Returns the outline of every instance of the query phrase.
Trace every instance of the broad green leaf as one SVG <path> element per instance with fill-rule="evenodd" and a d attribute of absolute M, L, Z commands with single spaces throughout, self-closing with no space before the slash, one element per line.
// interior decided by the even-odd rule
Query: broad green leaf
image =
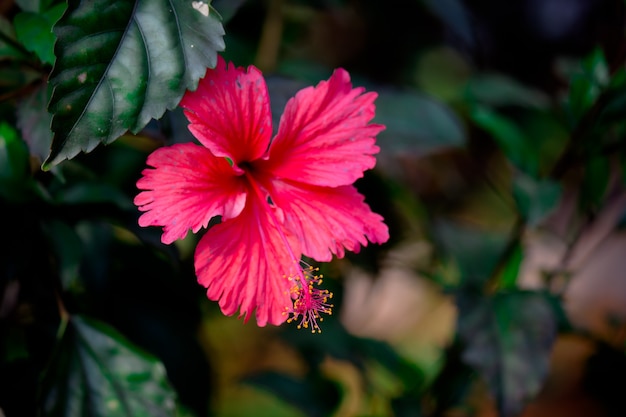
<path fill-rule="evenodd" d="M 338 403 L 339 395 L 337 388 L 331 381 L 324 378 L 317 374 L 310 374 L 305 378 L 295 378 L 291 376 L 274 372 L 268 372 L 248 377 L 244 379 L 245 383 L 267 390 L 286 402 L 300 410 L 307 416 L 312 417 L 320 417 L 332 415 Z"/>
<path fill-rule="evenodd" d="M 34 52 L 43 63 L 54 64 L 55 59 L 54 50 L 54 46 L 56 39 L 52 31 L 52 27 L 62 15 L 66 8 L 66 4 L 59 4 L 42 13 L 22 12 L 16 15 L 14 21 L 17 39 L 21 42 L 28 51 Z"/>
<path fill-rule="evenodd" d="M 457 304 L 459 309 L 458 332 L 465 345 L 465 349 L 462 355 L 463 361 L 476 370 L 483 377 L 496 401 L 501 417 L 509 417 L 518 416 L 527 402 L 538 393 L 547 374 L 551 349 L 558 327 L 560 314 L 558 314 L 552 298 L 547 293 L 519 291 L 520 292 L 500 293 L 488 298 L 462 294 L 457 297 Z"/>
<path fill-rule="evenodd" d="M 423 154 L 451 147 L 463 146 L 466 141 L 466 135 L 461 121 L 453 111 L 442 103 L 421 94 L 405 91 L 381 90 L 376 101 L 377 112 L 375 122 L 385 124 L 386 129 L 380 133 L 378 144 L 387 152 L 399 152 L 417 154 Z"/>
<path fill-rule="evenodd" d="M 90 2 L 70 0 L 68 10 L 53 29 L 58 38 L 55 50 L 57 60 L 49 81 L 54 89 L 48 110 L 53 114 L 52 127 L 54 134 L 51 152 L 44 164 L 47 169 L 65 159 L 70 159 L 81 151 L 90 152 L 100 143 L 111 143 L 128 130 L 138 132 L 153 118 L 160 118 L 166 110 L 176 106 L 187 89 L 194 90 L 207 68 L 216 66 L 217 51 L 224 49 L 222 26 L 215 11 L 204 1 L 173 0 L 95 0 Z"/>
<path fill-rule="evenodd" d="M 475 101 L 484 105 L 497 106 L 515 105 L 525 107 L 538 108 L 543 109 L 549 105 L 549 100 L 548 96 L 538 91 L 523 85 L 511 78 L 500 74 L 479 74 L 468 81 L 465 87 L 465 98 L 469 101 Z"/>
<path fill-rule="evenodd" d="M 42 413 L 47 416 L 80 417 L 88 415 L 94 417 L 162 417 L 175 415 L 176 397 L 166 378 L 165 368 L 156 358 L 138 349 L 112 328 L 101 322 L 81 316 L 71 316 L 49 368 L 44 378 L 44 387 L 42 400 Z"/>
<path fill-rule="evenodd" d="M 446 273 L 452 277 L 442 277 L 441 279 L 453 286 L 459 284 L 466 287 L 479 288 L 484 284 L 491 275 L 505 249 L 507 242 L 506 234 L 482 230 L 451 222 L 442 220 L 433 223 L 433 237 L 445 260 L 451 262 L 453 269 Z"/>
<path fill-rule="evenodd" d="M 51 116 L 46 109 L 49 98 L 47 89 L 44 83 L 27 97 L 18 103 L 17 110 L 17 125 L 21 132 L 23 138 L 28 145 L 31 154 L 39 158 L 40 163 L 44 160 L 49 152 L 52 139 L 52 133 L 50 129 Z"/>
<path fill-rule="evenodd" d="M 489 133 L 505 155 L 508 157 L 511 162 L 532 175 L 536 175 L 539 170 L 539 155 L 531 146 L 524 132 L 520 126 L 512 120 L 483 106 L 474 105 L 470 112 L 470 118 L 480 127 Z"/>
<path fill-rule="evenodd" d="M 537 180 L 521 173 L 514 178 L 513 189 L 513 195 L 517 205 L 519 213 L 529 226 L 534 227 L 550 213 L 554 209 L 560 200 L 562 188 L 560 184 L 549 180 Z"/>

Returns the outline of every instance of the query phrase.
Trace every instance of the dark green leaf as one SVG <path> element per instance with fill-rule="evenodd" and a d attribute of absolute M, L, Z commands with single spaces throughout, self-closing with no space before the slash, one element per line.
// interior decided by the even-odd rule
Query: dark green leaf
<path fill-rule="evenodd" d="M 558 327 L 558 316 L 555 312 L 554 301 L 547 293 L 518 291 L 520 292 L 500 293 L 488 298 L 460 294 L 457 299 L 459 309 L 458 332 L 465 345 L 462 357 L 465 362 L 479 372 L 487 383 L 496 401 L 502 417 L 518 416 L 527 402 L 537 394 L 547 374 L 551 349 Z"/>
<path fill-rule="evenodd" d="M 538 155 L 530 147 L 526 137 L 522 129 L 513 121 L 508 118 L 485 107 L 476 105 L 472 107 L 470 114 L 471 119 L 480 127 L 489 133 L 499 146 L 502 151 L 513 163 L 532 175 L 536 175 L 538 171 Z"/>
<path fill-rule="evenodd" d="M 462 146 L 466 141 L 466 135 L 461 121 L 452 110 L 442 103 L 421 94 L 404 91 L 381 90 L 376 102 L 377 112 L 375 122 L 385 124 L 386 129 L 380 133 L 378 144 L 387 152 L 399 152 L 417 154 L 423 154 L 446 148 Z"/>
<path fill-rule="evenodd" d="M 28 152 L 26 145 L 18 136 L 16 131 L 8 124 L 4 122 L 0 122 L 0 181 L 18 181 L 24 179 L 29 169 Z"/>
<path fill-rule="evenodd" d="M 467 100 L 474 101 L 485 105 L 496 106 L 503 106 L 512 105 L 535 108 L 546 108 L 549 103 L 548 97 L 544 94 L 523 85 L 513 79 L 500 74 L 481 74 L 470 79 L 465 88 L 465 95 Z"/>
<path fill-rule="evenodd" d="M 48 8 L 54 0 L 15 0 L 16 4 L 19 6 L 21 10 L 29 12 L 38 13 Z"/>
<path fill-rule="evenodd" d="M 109 144 L 128 130 L 137 132 L 146 125 L 151 118 L 160 118 L 166 110 L 176 106 L 187 89 L 196 89 L 198 80 L 206 73 L 207 67 L 215 67 L 218 51 L 223 49 L 223 28 L 214 10 L 203 1 L 171 0 L 96 0 L 89 2 L 71 0 L 67 12 L 53 29 L 58 38 L 55 50 L 57 59 L 50 81 L 54 89 L 49 109 L 53 115 L 52 128 L 54 136 L 51 152 L 44 164 L 47 169 L 65 159 L 71 158 L 81 151 L 90 152 L 100 143 Z"/>
<path fill-rule="evenodd" d="M 9 57 L 14 59 L 25 58 L 25 53 L 19 46 L 15 36 L 15 32 L 13 26 L 4 16 L 0 16 L 0 58 L 5 59 Z"/>
<path fill-rule="evenodd" d="M 266 373 L 248 377 L 243 381 L 249 384 L 267 390 L 288 403 L 302 411 L 309 417 L 322 417 L 332 415 L 334 410 L 338 404 L 338 394 L 337 389 L 331 381 L 323 378 L 319 375 L 310 375 L 306 378 L 302 379 L 298 379 L 287 375 L 274 372 L 266 372 Z"/>
<path fill-rule="evenodd" d="M 531 227 L 535 226 L 549 214 L 556 206 L 560 199 L 562 189 L 560 184 L 549 180 L 537 180 L 521 173 L 515 176 L 513 187 L 513 195 L 517 205 L 520 214 Z"/>
<path fill-rule="evenodd" d="M 122 192 L 117 188 L 111 185 L 105 183 L 91 182 L 83 182 L 72 186 L 65 188 L 60 192 L 56 194 L 55 198 L 58 203 L 65 204 L 88 204 L 107 203 L 112 204 L 123 210 L 130 210 L 134 208 L 131 200 Z"/>
<path fill-rule="evenodd" d="M 600 208 L 610 180 L 611 172 L 611 168 L 609 160 L 605 157 L 601 156 L 594 156 L 587 161 L 585 168 L 585 174 L 582 186 L 581 198 L 581 202 L 584 208 L 595 210 Z"/>
<path fill-rule="evenodd" d="M 17 136 L 17 132 L 11 126 L 4 122 L 0 122 L 0 196 L 12 201 L 21 201 L 31 193 L 29 193 L 32 183 L 32 179 L 30 175 L 30 166 L 28 149 L 25 143 Z"/>
<path fill-rule="evenodd" d="M 571 126 L 575 126 L 580 118 L 591 108 L 602 91 L 609 83 L 609 70 L 603 51 L 598 48 L 582 60 L 579 70 L 573 73 L 570 80 L 570 88 L 567 105 L 569 113 Z"/>
<path fill-rule="evenodd" d="M 56 220 L 52 220 L 45 223 L 43 229 L 55 254 L 58 268 L 58 272 L 61 279 L 61 283 L 65 291 L 80 292 L 84 289 L 79 276 L 79 269 L 84 250 L 83 243 L 74 229 L 67 224 Z"/>
<path fill-rule="evenodd" d="M 42 13 L 22 12 L 16 15 L 14 21 L 17 39 L 21 42 L 28 51 L 34 52 L 41 61 L 48 64 L 54 64 L 55 58 L 54 51 L 55 37 L 52 31 L 52 27 L 62 15 L 66 8 L 66 4 L 59 4 Z"/>
<path fill-rule="evenodd" d="M 40 162 L 43 161 L 49 152 L 52 139 L 52 133 L 50 129 L 51 116 L 46 110 L 48 99 L 48 91 L 45 84 L 43 84 L 17 105 L 17 126 L 21 130 L 22 136 L 28 145 L 31 154 L 38 157 Z"/>
<path fill-rule="evenodd" d="M 480 287 L 491 275 L 505 249 L 507 242 L 507 237 L 503 234 L 470 228 L 454 223 L 443 221 L 439 221 L 434 224 L 433 233 L 436 242 L 446 259 L 451 261 L 455 268 L 455 273 L 459 275 L 461 285 L 472 287 Z M 443 282 L 455 281 L 451 279 L 447 279 Z"/>
<path fill-rule="evenodd" d="M 523 247 L 518 241 L 511 253 L 511 254 L 503 268 L 500 278 L 499 283 L 499 288 L 506 290 L 516 288 L 517 281 L 519 274 L 520 267 L 524 258 L 523 253 Z"/>
<path fill-rule="evenodd" d="M 117 331 L 101 322 L 80 316 L 73 316 L 68 322 L 56 354 L 45 377 L 42 409 L 43 415 L 49 416 L 78 417 L 86 416 L 101 417 L 133 417 L 174 416 L 176 397 L 167 380 L 164 367 L 158 360 L 132 345 Z"/>

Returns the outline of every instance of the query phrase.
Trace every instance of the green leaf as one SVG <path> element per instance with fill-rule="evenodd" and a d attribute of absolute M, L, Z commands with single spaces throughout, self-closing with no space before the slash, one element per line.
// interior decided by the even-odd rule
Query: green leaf
<path fill-rule="evenodd" d="M 530 227 L 533 227 L 540 223 L 557 205 L 561 196 L 562 188 L 560 184 L 550 180 L 537 180 L 521 173 L 514 178 L 513 189 L 513 195 L 517 205 L 520 214 Z"/>
<path fill-rule="evenodd" d="M 453 111 L 442 103 L 421 94 L 405 91 L 381 90 L 376 102 L 377 112 L 375 122 L 385 124 L 386 129 L 380 133 L 378 143 L 386 152 L 398 152 L 418 154 L 424 154 L 451 147 L 456 147 L 464 145 L 466 141 L 466 135 L 461 121 Z"/>
<path fill-rule="evenodd" d="M 500 74 L 479 74 L 468 81 L 465 87 L 465 92 L 466 100 L 471 101 L 475 101 L 482 104 L 492 106 L 501 106 L 514 105 L 524 107 L 543 109 L 548 107 L 549 103 L 549 97 L 538 91 L 525 86 L 511 78 Z"/>
<path fill-rule="evenodd" d="M 601 155 L 592 157 L 586 162 L 585 171 L 580 199 L 582 204 L 585 209 L 598 210 L 602 205 L 604 196 L 607 190 L 611 175 L 611 167 L 609 159 Z"/>
<path fill-rule="evenodd" d="M 500 293 L 488 298 L 464 294 L 458 295 L 457 304 L 459 308 L 458 332 L 466 347 L 462 355 L 463 361 L 480 373 L 486 382 L 497 403 L 501 416 L 506 417 L 518 416 L 527 402 L 538 393 L 547 374 L 551 348 L 556 335 L 559 319 L 554 299 L 546 293 L 538 292 L 519 291 L 515 292 Z"/>
<path fill-rule="evenodd" d="M 29 12 L 38 13 L 43 10 L 47 9 L 54 0 L 15 0 L 16 4 L 20 7 L 21 10 Z"/>
<path fill-rule="evenodd" d="M 570 82 L 570 86 L 567 104 L 571 125 L 575 126 L 583 115 L 592 107 L 604 88 L 608 86 L 610 81 L 609 76 L 609 69 L 604 54 L 601 49 L 597 48 L 590 54 L 581 61 L 580 68 L 571 75 Z"/>
<path fill-rule="evenodd" d="M 520 126 L 510 119 L 483 106 L 475 105 L 470 111 L 470 118 L 480 127 L 490 134 L 502 151 L 512 163 L 532 175 L 537 175 L 539 168 L 539 155 L 531 146 Z"/>
<path fill-rule="evenodd" d="M 78 417 L 85 416 L 102 417 L 175 416 L 176 397 L 167 380 L 164 367 L 157 359 L 133 346 L 119 333 L 104 323 L 81 316 L 71 316 L 58 346 L 57 352 L 45 376 L 42 407 L 43 415 L 49 416 Z"/>
<path fill-rule="evenodd" d="M 38 157 L 41 163 L 48 154 L 52 140 L 52 133 L 50 129 L 51 116 L 46 109 L 49 98 L 47 89 L 45 84 L 43 84 L 18 104 L 16 112 L 17 118 L 17 126 L 20 130 L 25 142 L 27 143 L 31 154 Z"/>
<path fill-rule="evenodd" d="M 499 281 L 499 288 L 505 290 L 514 289 L 516 286 L 520 268 L 524 258 L 523 247 L 520 242 L 517 242 L 512 252 L 501 273 Z"/>
<path fill-rule="evenodd" d="M 176 106 L 187 89 L 194 90 L 207 68 L 216 66 L 217 51 L 224 49 L 222 26 L 214 10 L 203 1 L 173 0 L 95 0 L 90 2 L 70 0 L 68 11 L 55 26 L 54 31 L 58 38 L 55 50 L 57 59 L 50 81 L 54 88 L 49 108 L 53 115 L 52 128 L 54 135 L 51 152 L 44 164 L 45 170 L 63 160 L 72 158 L 81 151 L 90 152 L 100 143 L 111 143 L 128 130 L 138 132 L 153 118 L 160 118 L 166 110 Z"/>
<path fill-rule="evenodd" d="M 31 195 L 32 188 L 32 178 L 30 175 L 30 166 L 28 149 L 24 141 L 19 138 L 16 131 L 9 125 L 4 122 L 0 122 L 0 196 L 10 201 L 22 201 L 26 198 Z"/>
<path fill-rule="evenodd" d="M 14 21 L 17 39 L 21 42 L 28 51 L 34 52 L 43 63 L 54 64 L 55 59 L 54 50 L 54 46 L 56 38 L 52 31 L 52 27 L 62 15 L 67 5 L 62 3 L 51 8 L 43 13 L 23 12 L 16 15 Z"/>
<path fill-rule="evenodd" d="M 244 379 L 245 383 L 264 389 L 272 393 L 284 401 L 304 412 L 305 415 L 311 417 L 319 417 L 332 415 L 337 405 L 337 400 L 339 395 L 335 386 L 331 381 L 324 378 L 318 374 L 309 374 L 307 378 L 298 379 L 288 375 L 273 372 L 267 372 L 260 374 L 248 377 Z"/>
<path fill-rule="evenodd" d="M 94 182 L 89 182 L 85 181 L 65 188 L 55 195 L 55 200 L 61 204 L 98 204 L 107 203 L 115 206 L 122 210 L 131 210 L 135 207 L 129 197 L 119 189 L 109 184 Z"/>
<path fill-rule="evenodd" d="M 433 231 L 435 242 L 446 259 L 451 261 L 456 270 L 452 272 L 458 273 L 461 285 L 473 288 L 480 288 L 491 275 L 505 249 L 507 242 L 507 235 L 478 229 L 446 221 L 439 221 L 433 224 Z M 455 279 L 445 279 L 444 281 L 454 283 Z"/>
<path fill-rule="evenodd" d="M 22 59 L 26 56 L 16 40 L 14 26 L 4 16 L 0 16 L 0 58 Z"/>
<path fill-rule="evenodd" d="M 45 234 L 56 257 L 59 275 L 64 290 L 76 293 L 83 291 L 84 289 L 79 276 L 80 263 L 83 255 L 84 248 L 83 243 L 75 230 L 66 223 L 53 219 L 43 224 L 43 229 Z"/>

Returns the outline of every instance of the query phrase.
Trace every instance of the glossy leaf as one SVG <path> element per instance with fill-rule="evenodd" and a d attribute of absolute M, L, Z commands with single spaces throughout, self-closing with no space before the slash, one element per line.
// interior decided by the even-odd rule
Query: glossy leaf
<path fill-rule="evenodd" d="M 81 316 L 72 316 L 68 322 L 55 357 L 44 380 L 45 387 L 42 408 L 43 415 L 50 416 L 76 417 L 85 416 L 102 417 L 175 416 L 176 398 L 167 380 L 164 367 L 158 360 L 130 344 L 124 337 L 112 328 L 101 322 Z"/>
<path fill-rule="evenodd" d="M 67 12 L 53 29 L 58 38 L 55 50 L 57 61 L 49 81 L 54 88 L 49 108 L 53 115 L 52 128 L 54 135 L 51 152 L 44 164 L 47 169 L 65 159 L 70 159 L 81 151 L 89 152 L 101 143 L 111 143 L 128 130 L 138 132 L 153 118 L 160 118 L 166 110 L 176 106 L 187 89 L 196 89 L 199 78 L 205 75 L 207 67 L 215 67 L 217 51 L 224 49 L 222 26 L 214 10 L 203 1 L 194 2 L 183 0 L 123 0 L 112 2 L 105 0 L 86 2 L 71 0 Z"/>
<path fill-rule="evenodd" d="M 466 347 L 462 355 L 462 360 L 481 374 L 495 399 L 502 417 L 511 417 L 519 415 L 527 402 L 537 394 L 547 374 L 551 349 L 557 330 L 559 321 L 553 305 L 553 299 L 547 293 L 518 291 L 520 292 L 500 293 L 488 298 L 463 294 L 456 297 L 459 310 L 458 332 Z"/>

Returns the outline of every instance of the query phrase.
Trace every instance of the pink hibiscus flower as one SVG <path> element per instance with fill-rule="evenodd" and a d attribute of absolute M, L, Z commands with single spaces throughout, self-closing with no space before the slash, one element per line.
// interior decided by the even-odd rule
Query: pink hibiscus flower
<path fill-rule="evenodd" d="M 208 71 L 195 92 L 187 92 L 181 103 L 190 122 L 189 128 L 201 144 L 185 143 L 157 149 L 147 158 L 147 164 L 155 168 L 144 170 L 137 186 L 141 191 L 133 201 L 143 213 L 138 221 L 141 226 L 163 226 L 162 242 L 168 244 L 185 236 L 190 229 L 195 233 L 216 216 L 221 216 L 221 222 L 209 228 L 197 245 L 194 261 L 198 282 L 206 287 L 208 299 L 218 301 L 224 314 L 232 316 L 238 309 L 246 322 L 255 310 L 257 323 L 261 326 L 297 320 L 300 326 L 319 332 L 320 313 L 330 313 L 329 292 L 318 288 L 321 281 L 315 269 L 301 261 L 302 254 L 317 261 L 330 261 L 333 255 L 343 257 L 345 249 L 356 252 L 369 242 L 384 243 L 389 236 L 382 217 L 373 213 L 352 184 L 375 164 L 375 137 L 385 126 L 369 123 L 374 116 L 376 94 L 352 87 L 348 73 L 342 69 L 336 70 L 328 80 L 300 91 L 287 104 L 276 135 L 273 139 L 270 106 L 266 84 L 259 70 L 253 67 L 246 70 L 229 65 L 220 57 L 216 68 Z"/>

